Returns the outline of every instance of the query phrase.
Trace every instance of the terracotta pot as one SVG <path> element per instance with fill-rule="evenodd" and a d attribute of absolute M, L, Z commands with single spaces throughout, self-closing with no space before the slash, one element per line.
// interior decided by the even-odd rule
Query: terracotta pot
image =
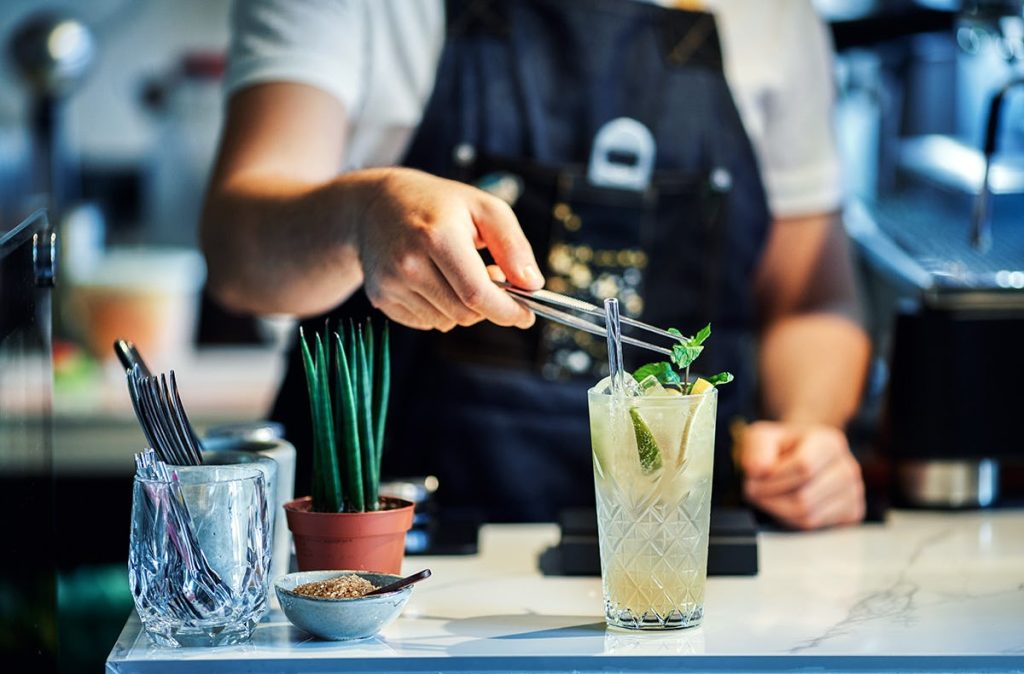
<path fill-rule="evenodd" d="M 304 497 L 284 504 L 289 528 L 293 533 L 299 571 L 326 570 L 362 570 L 399 575 L 404 554 L 406 533 L 412 527 L 414 504 L 408 501 L 386 497 L 381 499 L 383 506 L 380 510 L 360 513 L 329 513 L 311 512 L 311 497 Z"/>

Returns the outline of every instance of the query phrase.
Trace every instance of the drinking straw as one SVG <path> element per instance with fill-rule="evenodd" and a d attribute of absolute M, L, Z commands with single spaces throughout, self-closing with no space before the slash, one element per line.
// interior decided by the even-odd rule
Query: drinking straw
<path fill-rule="evenodd" d="M 624 393 L 622 345 L 621 327 L 618 300 L 614 298 L 607 298 L 604 302 L 610 380 L 612 393 L 621 397 Z"/>

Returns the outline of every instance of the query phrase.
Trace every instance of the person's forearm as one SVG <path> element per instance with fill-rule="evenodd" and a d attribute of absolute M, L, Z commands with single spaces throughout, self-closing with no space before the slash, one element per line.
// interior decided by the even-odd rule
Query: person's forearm
<path fill-rule="evenodd" d="M 743 492 L 748 501 L 792 527 L 808 529 L 860 521 L 864 514 L 864 487 L 859 465 L 853 456 L 843 430 L 858 406 L 869 359 L 870 343 L 858 320 L 861 313 L 845 234 L 832 213 L 819 213 L 775 221 L 771 230 L 755 287 L 759 301 L 761 328 L 759 369 L 763 411 L 767 418 L 750 425 L 740 438 L 740 463 L 743 468 Z"/>
<path fill-rule="evenodd" d="M 800 424 L 826 424 L 842 428 L 853 415 L 859 402 L 870 356 L 870 342 L 864 330 L 850 318 L 839 314 L 822 312 L 793 314 L 779 317 L 764 328 L 761 341 L 760 362 L 760 379 L 765 412 L 770 418 Z"/>
<path fill-rule="evenodd" d="M 291 182 L 277 178 L 245 177 L 212 186 L 204 211 L 201 232 L 201 243 L 208 262 L 208 286 L 214 296 L 231 309 L 258 314 L 284 313 L 303 316 L 321 313 L 346 300 L 362 284 L 362 273 L 357 254 L 356 223 L 380 176 L 374 170 L 349 173 L 322 185 Z"/>

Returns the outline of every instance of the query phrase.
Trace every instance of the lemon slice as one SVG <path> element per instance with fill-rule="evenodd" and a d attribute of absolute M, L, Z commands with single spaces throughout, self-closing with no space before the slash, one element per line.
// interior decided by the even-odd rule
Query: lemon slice
<path fill-rule="evenodd" d="M 691 387 L 690 392 L 691 395 L 703 394 L 709 390 L 714 388 L 714 384 L 703 378 L 698 378 Z"/>
<path fill-rule="evenodd" d="M 697 402 L 690 416 L 687 420 L 684 429 L 677 458 L 677 468 L 681 468 L 685 462 L 686 458 L 686 451 L 690 444 L 695 424 L 701 423 L 704 413 L 704 408 L 708 403 L 711 398 L 704 398 Z M 705 379 L 698 379 L 694 384 L 692 388 L 691 394 L 703 394 L 716 387 Z M 711 432 L 713 434 L 713 428 Z"/>

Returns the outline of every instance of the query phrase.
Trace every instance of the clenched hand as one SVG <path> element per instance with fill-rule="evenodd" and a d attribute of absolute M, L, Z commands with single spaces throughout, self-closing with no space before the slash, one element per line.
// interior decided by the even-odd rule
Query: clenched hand
<path fill-rule="evenodd" d="M 821 425 L 801 425 L 762 421 L 749 425 L 740 439 L 739 460 L 743 473 L 743 490 L 748 501 L 790 527 L 807 530 L 830 526 L 861 522 L 865 513 L 864 485 L 859 464 L 851 453 L 846 437 L 839 429 Z"/>

